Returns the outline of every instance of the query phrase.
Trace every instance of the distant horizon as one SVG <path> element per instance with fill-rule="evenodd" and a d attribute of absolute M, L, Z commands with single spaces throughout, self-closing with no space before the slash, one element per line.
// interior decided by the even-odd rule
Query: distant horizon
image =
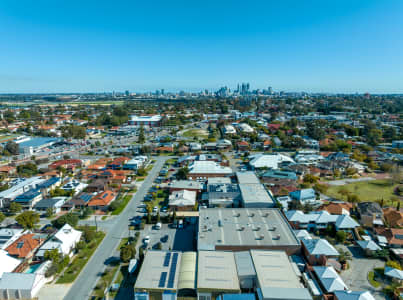
<path fill-rule="evenodd" d="M 275 91 L 304 91 L 310 93 L 342 93 L 403 94 L 403 19 L 403 1 L 397 0 L 340 0 L 335 2 L 319 0 L 300 1 L 296 0 L 272 1 L 255 0 L 247 2 L 236 0 L 205 1 L 163 0 L 138 1 L 126 0 L 111 1 L 101 0 L 95 2 L 74 0 L 58 2 L 47 0 L 36 1 L 26 0 L 14 1 L 0 1 L 0 32 L 2 46 L 0 50 L 0 94 L 32 93 L 100 93 L 114 91 L 130 91 L 147 92 L 163 88 L 168 91 L 180 91 L 197 92 L 201 89 L 215 90 L 222 86 L 234 87 L 234 83 L 249 81 L 253 87 L 266 88 L 271 85 Z"/>
<path fill-rule="evenodd" d="M 135 90 L 125 89 L 121 90 L 85 91 L 58 91 L 28 92 L 30 91 L 22 92 L 1 92 L 0 90 L 0 95 L 70 95 L 93 94 L 110 94 L 115 93 L 124 94 L 127 90 L 131 94 L 142 94 L 151 93 L 153 94 L 157 91 L 161 91 L 162 88 L 165 94 L 177 94 L 181 92 L 190 93 L 198 93 L 203 92 L 206 90 L 210 93 L 214 93 L 220 88 L 226 86 L 224 85 L 214 88 L 201 88 L 187 89 L 183 88 L 171 89 L 167 89 L 163 87 L 147 90 Z M 394 92 L 379 91 L 373 92 L 365 90 L 358 91 L 313 91 L 308 89 L 302 90 L 288 90 L 276 89 L 273 87 L 273 93 L 276 94 L 281 92 L 288 93 L 299 93 L 316 94 L 339 95 L 363 95 L 367 93 L 371 95 L 403 95 L 403 90 Z M 258 89 L 261 91 L 266 90 L 270 86 L 264 87 L 254 87 L 251 85 L 250 91 L 254 91 Z M 231 92 L 235 91 L 236 87 L 227 86 L 231 91 Z"/>

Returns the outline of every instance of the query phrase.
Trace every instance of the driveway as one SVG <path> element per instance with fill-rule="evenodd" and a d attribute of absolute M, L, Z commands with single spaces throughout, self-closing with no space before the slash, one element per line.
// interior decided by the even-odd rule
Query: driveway
<path fill-rule="evenodd" d="M 68 292 L 64 299 L 68 300 L 85 299 L 89 298 L 96 283 L 105 268 L 108 261 L 112 256 L 117 254 L 116 250 L 120 242 L 121 238 L 128 236 L 129 219 L 135 215 L 137 206 L 139 205 L 150 187 L 162 168 L 166 160 L 170 158 L 169 156 L 156 158 L 156 162 L 153 168 L 148 175 L 137 192 L 121 214 L 114 219 L 114 223 L 106 234 L 104 239 L 84 268 Z"/>
<path fill-rule="evenodd" d="M 363 256 L 360 248 L 356 246 L 352 247 L 348 247 L 348 250 L 352 253 L 353 258 L 349 262 L 349 269 L 341 272 L 341 276 L 343 280 L 350 289 L 354 291 L 361 291 L 366 290 L 370 291 L 375 298 L 380 300 L 386 298 L 381 292 L 370 285 L 367 279 L 368 273 L 375 268 L 382 267 L 384 266 L 384 262 L 378 259 L 370 259 Z M 342 246 L 343 250 L 347 250 L 347 247 Z"/>

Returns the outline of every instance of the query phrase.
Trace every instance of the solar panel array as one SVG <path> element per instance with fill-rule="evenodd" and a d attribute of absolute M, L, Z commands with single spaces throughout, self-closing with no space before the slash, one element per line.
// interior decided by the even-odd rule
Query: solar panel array
<path fill-rule="evenodd" d="M 162 272 L 160 276 L 160 278 L 158 286 L 159 288 L 163 288 L 165 285 L 166 280 L 167 276 L 167 272 Z"/>
<path fill-rule="evenodd" d="M 166 267 L 170 266 L 169 265 L 170 260 L 171 256 L 171 253 L 169 252 L 167 253 L 166 254 L 164 260 L 163 266 Z"/>
<path fill-rule="evenodd" d="M 167 288 L 172 288 L 174 287 L 174 283 L 176 271 L 178 259 L 178 253 L 173 253 L 172 258 L 169 275 L 168 281 Z"/>

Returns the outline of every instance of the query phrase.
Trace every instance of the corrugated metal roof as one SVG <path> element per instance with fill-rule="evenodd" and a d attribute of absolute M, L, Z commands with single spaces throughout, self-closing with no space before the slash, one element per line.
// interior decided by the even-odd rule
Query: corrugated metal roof
<path fill-rule="evenodd" d="M 182 255 L 180 267 L 179 271 L 178 284 L 178 289 L 196 289 L 196 273 L 197 253 L 195 252 L 184 252 Z"/>

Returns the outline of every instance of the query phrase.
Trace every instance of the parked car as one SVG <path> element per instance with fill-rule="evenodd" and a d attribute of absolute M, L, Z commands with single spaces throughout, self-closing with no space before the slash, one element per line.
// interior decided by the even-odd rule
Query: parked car
<path fill-rule="evenodd" d="M 162 224 L 163 223 L 160 222 L 156 223 L 155 228 L 156 230 L 160 230 L 162 228 Z"/>
<path fill-rule="evenodd" d="M 144 244 L 147 245 L 150 243 L 150 236 L 145 236 L 143 240 Z"/>

